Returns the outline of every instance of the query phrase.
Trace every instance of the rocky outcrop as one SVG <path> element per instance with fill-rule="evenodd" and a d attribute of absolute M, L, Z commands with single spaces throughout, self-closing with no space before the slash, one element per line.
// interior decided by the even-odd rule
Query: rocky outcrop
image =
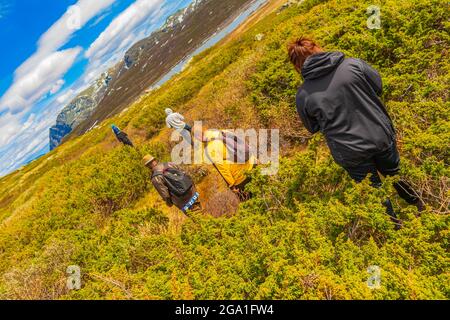
<path fill-rule="evenodd" d="M 67 106 L 62 111 L 57 118 L 56 125 L 50 128 L 50 150 L 52 150 L 59 146 L 63 138 L 69 134 L 76 126 L 88 118 L 92 113 L 97 105 L 97 104 L 93 98 L 89 96 L 78 96 Z"/>
<path fill-rule="evenodd" d="M 132 46 L 125 54 L 123 60 L 107 73 L 103 75 L 93 86 L 72 101 L 62 112 L 55 126 L 50 129 L 50 141 L 52 149 L 59 145 L 63 137 L 72 132 L 76 135 L 84 134 L 97 123 L 112 115 L 117 114 L 150 88 L 174 66 L 197 48 L 212 35 L 227 21 L 254 0 L 195 0 L 187 7 L 180 10 L 168 18 L 161 28 Z"/>
<path fill-rule="evenodd" d="M 103 98 L 90 118 L 73 130 L 73 135 L 82 135 L 96 124 L 115 114 L 119 113 L 151 88 L 175 66 L 198 48 L 243 9 L 247 7 L 253 0 L 195 0 L 187 7 L 180 10 L 168 18 L 165 23 L 160 29 L 153 32 L 150 36 L 139 41 L 129 48 L 122 59 L 116 66 L 117 70 Z"/>
<path fill-rule="evenodd" d="M 112 78 L 112 71 L 102 74 L 101 78 L 96 81 L 91 87 L 81 93 L 70 102 L 60 113 L 57 118 L 56 125 L 50 128 L 49 138 L 50 140 L 50 150 L 54 149 L 61 144 L 64 137 L 71 133 L 73 129 L 86 120 L 92 115 L 105 93 Z"/>
<path fill-rule="evenodd" d="M 69 134 L 72 130 L 72 127 L 62 122 L 57 121 L 57 124 L 50 128 L 49 138 L 50 140 L 50 150 L 54 150 L 57 146 L 59 146 L 63 138 Z"/>

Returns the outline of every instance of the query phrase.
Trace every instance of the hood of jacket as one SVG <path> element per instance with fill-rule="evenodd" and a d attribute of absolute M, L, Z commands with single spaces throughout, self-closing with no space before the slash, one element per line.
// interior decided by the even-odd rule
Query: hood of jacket
<path fill-rule="evenodd" d="M 302 69 L 302 75 L 305 80 L 309 80 L 319 78 L 328 74 L 334 70 L 345 58 L 344 54 L 340 52 L 324 52 L 322 53 L 315 54 L 307 58 Z"/>

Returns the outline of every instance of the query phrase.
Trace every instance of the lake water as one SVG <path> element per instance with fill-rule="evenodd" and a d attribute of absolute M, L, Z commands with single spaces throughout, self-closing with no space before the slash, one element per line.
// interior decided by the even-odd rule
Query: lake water
<path fill-rule="evenodd" d="M 181 72 L 184 68 L 189 62 L 192 58 L 205 50 L 213 46 L 233 31 L 251 15 L 267 2 L 267 0 L 256 0 L 244 11 L 240 13 L 238 17 L 220 31 L 211 37 L 207 40 L 198 48 L 191 54 L 182 60 L 167 73 L 156 83 L 152 87 L 152 89 L 157 88 L 161 86 L 168 81 L 175 75 Z"/>

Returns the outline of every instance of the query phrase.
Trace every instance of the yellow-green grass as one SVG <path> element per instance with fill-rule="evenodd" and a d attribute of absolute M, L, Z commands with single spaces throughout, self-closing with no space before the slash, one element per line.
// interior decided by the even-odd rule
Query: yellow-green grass
<path fill-rule="evenodd" d="M 382 29 L 368 30 L 366 9 L 373 2 L 351 0 L 333 1 L 305 1 L 300 5 L 256 19 L 219 44 L 196 57 L 187 69 L 159 89 L 143 97 L 128 109 L 85 135 L 67 142 L 51 153 L 0 180 L 0 296 L 6 298 L 71 299 L 421 299 L 449 298 L 448 158 L 449 132 L 449 23 L 446 17 L 447 7 L 440 1 L 381 1 Z M 384 81 L 384 100 L 397 128 L 402 158 L 402 173 L 416 187 L 427 204 L 427 210 L 419 216 L 416 209 L 403 203 L 394 193 L 391 178 L 377 191 L 366 182 L 356 186 L 333 161 L 321 136 L 311 137 L 301 125 L 295 111 L 295 92 L 301 80 L 287 60 L 286 45 L 291 39 L 301 35 L 313 37 L 329 50 L 340 50 L 348 55 L 364 59 L 380 70 Z M 250 188 L 255 198 L 239 206 L 214 169 L 207 166 L 188 166 L 201 192 L 205 208 L 203 213 L 188 219 L 176 210 L 165 206 L 149 182 L 149 174 L 139 161 L 144 153 L 150 153 L 164 160 L 170 159 L 170 130 L 164 128 L 164 111 L 166 107 L 183 112 L 189 121 L 202 120 L 210 127 L 229 128 L 281 128 L 282 156 L 279 175 L 268 177 L 255 172 Z M 379 200 L 391 196 L 404 224 L 402 231 L 395 231 Z M 79 264 L 83 274 L 81 291 L 71 291 L 66 288 L 66 267 Z M 120 146 L 108 128 L 112 122 L 125 129 L 138 146 L 137 150 Z M 381 289 L 371 290 L 367 285 L 367 267 L 378 265 L 382 271 Z M 265 34 L 261 42 L 254 38 L 259 34 Z"/>

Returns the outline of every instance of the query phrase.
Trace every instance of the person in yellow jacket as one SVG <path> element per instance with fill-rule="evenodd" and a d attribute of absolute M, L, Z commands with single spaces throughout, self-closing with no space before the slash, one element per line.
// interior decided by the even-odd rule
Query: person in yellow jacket
<path fill-rule="evenodd" d="M 205 130 L 200 134 L 195 134 L 196 139 L 202 142 L 204 147 L 205 160 L 213 165 L 228 185 L 231 190 L 243 201 L 248 200 L 251 195 L 245 191 L 245 186 L 251 181 L 248 175 L 257 164 L 257 160 L 255 156 L 251 154 L 248 146 L 243 140 L 238 138 L 234 133 L 223 130 Z"/>

